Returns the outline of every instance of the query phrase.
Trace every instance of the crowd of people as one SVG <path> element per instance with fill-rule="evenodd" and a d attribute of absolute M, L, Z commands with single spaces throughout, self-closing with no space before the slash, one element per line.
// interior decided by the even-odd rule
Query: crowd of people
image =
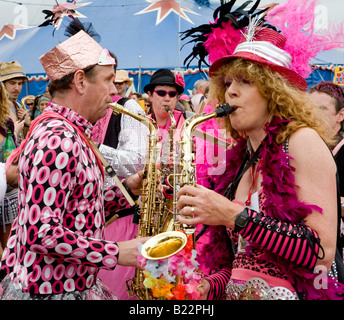
<path fill-rule="evenodd" d="M 115 114 L 109 104 L 117 103 L 130 112 L 150 119 L 156 124 L 159 172 L 157 193 L 168 202 L 174 187 L 167 183 L 167 175 L 174 172 L 172 151 L 181 139 L 182 128 L 186 120 L 202 112 L 211 113 L 219 104 L 228 103 L 235 111 L 221 119 L 205 121 L 199 128 L 215 139 L 194 137 L 194 151 L 197 167 L 197 184 L 184 186 L 177 191 L 178 224 L 195 225 L 197 261 L 204 275 L 197 288 L 199 299 L 207 300 L 342 300 L 344 296 L 343 244 L 344 186 L 344 91 L 338 84 L 323 81 L 309 88 L 299 63 L 305 63 L 287 43 L 290 35 L 284 32 L 283 25 L 272 26 L 282 11 L 271 9 L 265 20 L 243 19 L 234 27 L 232 17 L 218 23 L 229 30 L 230 45 L 219 58 L 208 49 L 210 63 L 209 80 L 195 81 L 193 95 L 186 93 L 183 77 L 165 68 L 155 71 L 142 93 L 128 95 L 127 91 L 133 82 L 127 71 L 117 69 L 118 61 L 116 55 L 103 48 L 84 31 L 80 30 L 40 58 L 49 79 L 47 91 L 38 96 L 29 95 L 17 101 L 27 77 L 18 61 L 0 63 L 0 226 L 1 273 L 0 299 L 41 300 L 117 300 L 138 299 L 128 295 L 126 283 L 140 266 L 140 247 L 149 239 L 137 237 L 140 217 L 140 198 L 150 160 L 147 151 L 151 139 L 148 127 L 127 114 Z M 210 34 L 202 39 L 213 41 Z"/>

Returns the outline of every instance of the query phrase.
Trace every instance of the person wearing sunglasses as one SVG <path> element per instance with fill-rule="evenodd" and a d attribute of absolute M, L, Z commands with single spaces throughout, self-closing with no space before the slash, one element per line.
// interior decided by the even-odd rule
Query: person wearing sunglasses
<path fill-rule="evenodd" d="M 158 144 L 160 147 L 160 167 L 162 175 L 162 181 L 164 182 L 173 169 L 173 155 L 171 155 L 171 150 L 175 150 L 175 148 L 171 148 L 172 143 L 175 145 L 180 139 L 180 130 L 187 116 L 186 111 L 180 111 L 175 109 L 178 101 L 178 96 L 183 93 L 185 84 L 180 74 L 175 76 L 169 69 L 158 69 L 152 76 L 149 84 L 144 86 L 144 90 L 148 95 L 151 105 L 149 117 L 155 120 L 159 128 L 158 133 Z M 171 118 L 166 108 L 168 106 L 173 114 L 175 122 L 175 128 L 173 138 L 173 143 L 170 139 L 169 131 L 171 127 Z M 164 189 L 166 200 L 165 205 L 169 206 L 168 201 L 172 196 L 173 191 L 165 182 Z"/>
<path fill-rule="evenodd" d="M 151 102 L 151 117 L 156 121 L 159 127 L 158 138 L 160 143 L 163 145 L 168 134 L 168 131 L 171 126 L 171 119 L 166 109 L 167 105 L 173 113 L 176 123 L 176 128 L 179 129 L 184 122 L 187 114 L 174 109 L 178 100 L 178 96 L 184 92 L 184 84 L 177 78 L 174 75 L 169 69 L 158 69 L 152 76 L 149 84 L 144 87 L 144 91 L 148 94 L 149 99 Z"/>

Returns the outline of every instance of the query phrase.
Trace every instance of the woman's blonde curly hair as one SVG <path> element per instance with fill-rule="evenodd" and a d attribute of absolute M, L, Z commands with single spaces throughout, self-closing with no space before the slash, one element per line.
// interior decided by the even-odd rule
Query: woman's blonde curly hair
<path fill-rule="evenodd" d="M 270 113 L 286 120 L 293 120 L 280 130 L 281 135 L 277 136 L 277 143 L 282 143 L 293 133 L 300 128 L 305 127 L 313 128 L 329 146 L 333 143 L 332 139 L 328 136 L 329 128 L 326 122 L 320 116 L 315 105 L 310 99 L 309 94 L 301 91 L 292 85 L 287 81 L 277 72 L 273 72 L 268 68 L 246 60 L 238 58 L 222 66 L 210 79 L 210 101 L 217 101 L 221 103 L 225 102 L 225 93 L 226 89 L 224 79 L 227 75 L 233 78 L 239 78 L 248 80 L 256 85 L 262 96 L 266 98 L 269 102 L 268 106 Z M 237 139 L 241 134 L 231 127 L 229 116 L 226 119 L 226 129 L 230 131 L 232 138 Z"/>

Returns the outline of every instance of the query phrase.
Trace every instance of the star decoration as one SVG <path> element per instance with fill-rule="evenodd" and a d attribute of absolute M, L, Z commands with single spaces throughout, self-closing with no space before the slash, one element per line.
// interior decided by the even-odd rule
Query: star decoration
<path fill-rule="evenodd" d="M 61 5 L 59 4 L 55 5 L 52 10 L 43 10 L 42 12 L 46 15 L 45 19 L 47 19 L 38 27 L 49 26 L 47 25 L 52 25 L 56 28 L 54 29 L 59 29 L 63 21 L 63 18 L 67 16 L 71 17 L 72 16 L 75 18 L 83 18 L 87 17 L 85 16 L 76 10 L 76 9 L 87 5 L 91 3 L 91 2 L 86 3 L 76 4 L 76 0 L 73 0 L 75 1 L 65 3 Z"/>
<path fill-rule="evenodd" d="M 150 12 L 157 11 L 156 25 L 157 25 L 163 21 L 171 12 L 173 12 L 178 15 L 179 15 L 180 12 L 181 19 L 182 18 L 189 22 L 193 24 L 192 20 L 186 15 L 186 12 L 199 15 L 197 13 L 181 5 L 179 9 L 179 3 L 176 2 L 178 1 L 172 0 L 146 0 L 146 1 L 151 3 L 148 7 L 137 13 L 135 15 L 148 13 Z"/>
<path fill-rule="evenodd" d="M 77 4 L 76 5 L 74 0 L 74 3 L 66 3 L 62 5 L 54 6 L 53 10 L 51 11 L 56 12 L 55 18 L 59 17 L 58 18 L 56 22 L 55 27 L 57 29 L 59 29 L 63 20 L 64 17 L 70 15 L 74 16 L 76 18 L 86 18 L 86 16 L 85 16 L 76 10 L 76 9 L 81 7 L 86 6 L 92 2 Z"/>
<path fill-rule="evenodd" d="M 31 27 L 25 26 L 15 25 L 11 24 L 7 24 L 3 26 L 3 27 L 0 31 L 0 40 L 1 40 L 5 37 L 6 37 L 12 40 L 15 38 L 16 34 L 16 30 L 18 30 L 30 28 Z"/>

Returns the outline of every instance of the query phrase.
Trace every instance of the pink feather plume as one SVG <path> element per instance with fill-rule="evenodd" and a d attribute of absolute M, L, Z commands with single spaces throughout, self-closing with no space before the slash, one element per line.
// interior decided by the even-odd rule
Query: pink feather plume
<path fill-rule="evenodd" d="M 206 50 L 209 54 L 208 59 L 211 64 L 218 59 L 232 54 L 238 44 L 241 37 L 241 31 L 233 27 L 231 21 L 225 22 L 227 23 L 222 23 L 221 28 L 214 28 L 211 34 L 207 35 L 208 39 L 205 41 L 204 45 Z"/>
<path fill-rule="evenodd" d="M 304 78 L 308 77 L 312 70 L 310 64 L 310 60 L 316 56 L 319 51 L 329 50 L 335 48 L 344 47 L 343 21 L 340 25 L 332 25 L 327 31 L 316 31 L 314 28 L 314 11 L 317 4 L 317 0 L 304 1 L 294 0 L 289 0 L 283 4 L 278 5 L 273 8 L 267 13 L 266 20 L 276 27 L 281 30 L 282 34 L 286 36 L 287 40 L 285 46 L 285 50 L 293 57 L 291 69 L 299 74 Z"/>

